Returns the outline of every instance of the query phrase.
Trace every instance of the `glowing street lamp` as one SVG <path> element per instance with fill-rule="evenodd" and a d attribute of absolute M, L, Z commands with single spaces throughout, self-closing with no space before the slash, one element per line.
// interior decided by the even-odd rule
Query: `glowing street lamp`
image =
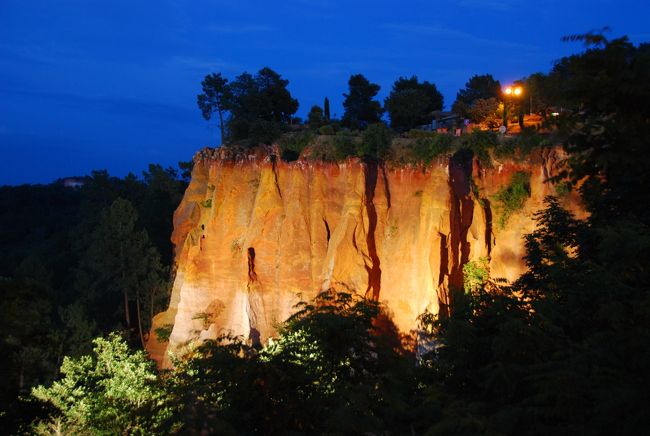
<path fill-rule="evenodd" d="M 503 125 L 507 131 L 508 120 L 507 115 L 507 104 L 509 98 L 515 98 L 521 96 L 523 92 L 523 88 L 520 86 L 508 86 L 502 90 L 504 98 L 504 106 L 503 121 Z"/>

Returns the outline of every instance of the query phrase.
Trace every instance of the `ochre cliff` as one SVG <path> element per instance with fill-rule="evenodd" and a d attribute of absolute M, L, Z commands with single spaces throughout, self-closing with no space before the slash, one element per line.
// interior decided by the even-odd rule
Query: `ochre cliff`
<path fill-rule="evenodd" d="M 436 313 L 447 306 L 449 287 L 463 285 L 462 268 L 466 262 L 489 256 L 491 276 L 514 280 L 525 270 L 523 236 L 534 229 L 533 213 L 541 208 L 544 196 L 556 193 L 546 178 L 555 173 L 560 156 L 557 149 L 545 149 L 534 154 L 525 162 L 495 161 L 490 168 L 483 168 L 470 156 L 441 157 L 426 167 L 407 166 L 395 167 L 353 159 L 338 164 L 300 160 L 286 164 L 267 151 L 243 156 L 224 149 L 205 149 L 196 155 L 191 182 L 175 214 L 173 239 L 176 249 L 176 272 L 169 309 L 154 318 L 154 328 L 172 328 L 169 342 L 159 343 L 153 333 L 147 347 L 154 359 L 169 367 L 168 350 L 180 354 L 191 343 L 229 332 L 255 341 L 265 341 L 274 334 L 277 324 L 288 318 L 299 299 L 312 299 L 319 291 L 330 288 L 360 292 L 383 303 L 400 331 L 409 332 L 415 328 L 417 316 L 426 310 Z M 530 172 L 531 195 L 522 210 L 510 217 L 504 229 L 495 228 L 499 212 L 489 200 L 518 171 Z M 571 210 L 578 211 L 577 197 L 571 195 L 563 200 Z"/>

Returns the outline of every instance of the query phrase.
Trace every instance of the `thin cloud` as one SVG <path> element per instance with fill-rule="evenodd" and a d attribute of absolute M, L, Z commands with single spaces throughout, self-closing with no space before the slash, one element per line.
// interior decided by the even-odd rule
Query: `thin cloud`
<path fill-rule="evenodd" d="M 486 38 L 476 36 L 468 33 L 438 25 L 395 24 L 382 24 L 383 29 L 402 34 L 408 34 L 420 36 L 435 36 L 454 39 L 477 45 L 491 46 L 504 48 L 521 49 L 537 49 L 537 47 L 524 44 Z"/>
<path fill-rule="evenodd" d="M 276 29 L 267 25 L 246 24 L 240 25 L 218 24 L 212 24 L 205 27 L 205 31 L 212 33 L 229 34 L 243 34 L 260 33 L 273 31 Z"/>
<path fill-rule="evenodd" d="M 195 111 L 187 107 L 179 105 L 140 99 L 103 96 L 87 96 L 75 94 L 37 90 L 0 88 L 0 94 L 10 94 L 47 100 L 54 105 L 62 105 L 95 111 L 104 111 L 121 115 L 145 117 L 155 120 L 163 119 L 167 120 L 191 122 L 196 118 Z"/>
<path fill-rule="evenodd" d="M 512 4 L 510 2 L 499 0 L 461 0 L 457 3 L 462 7 L 475 8 L 492 9 L 498 11 L 504 11 L 508 10 L 512 8 Z"/>
<path fill-rule="evenodd" d="M 242 69 L 242 66 L 236 63 L 226 61 L 218 59 L 210 59 L 188 56 L 172 56 L 167 65 L 174 67 L 178 67 L 190 70 L 197 70 L 224 71 L 222 70 L 231 71 L 237 71 Z"/>

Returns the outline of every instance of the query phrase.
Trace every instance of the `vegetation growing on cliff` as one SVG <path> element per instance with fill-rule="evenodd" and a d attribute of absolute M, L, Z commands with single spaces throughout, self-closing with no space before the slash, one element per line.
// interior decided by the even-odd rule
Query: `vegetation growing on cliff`
<path fill-rule="evenodd" d="M 511 178 L 508 184 L 500 189 L 493 197 L 496 206 L 499 213 L 499 217 L 497 223 L 499 228 L 504 229 L 510 216 L 521 209 L 524 205 L 525 201 L 530 197 L 530 174 L 525 172 L 516 172 Z"/>

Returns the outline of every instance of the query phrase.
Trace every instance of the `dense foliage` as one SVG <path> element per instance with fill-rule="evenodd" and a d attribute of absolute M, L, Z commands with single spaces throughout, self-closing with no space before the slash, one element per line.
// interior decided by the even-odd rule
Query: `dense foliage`
<path fill-rule="evenodd" d="M 497 222 L 498 228 L 504 229 L 510 216 L 522 208 L 525 202 L 530 196 L 530 174 L 525 172 L 518 172 L 513 174 L 508 184 L 500 189 L 493 197 L 495 203 L 495 207 L 498 211 L 499 215 Z"/>
<path fill-rule="evenodd" d="M 456 99 L 451 109 L 462 116 L 466 116 L 474 104 L 479 100 L 499 99 L 501 95 L 501 86 L 499 81 L 495 80 L 491 74 L 485 74 L 481 75 L 475 75 L 470 78 L 462 89 L 458 91 Z"/>
<path fill-rule="evenodd" d="M 441 111 L 443 107 L 443 97 L 434 84 L 427 81 L 419 82 L 417 76 L 412 76 L 411 78 L 401 77 L 394 82 L 391 92 L 385 101 L 385 108 L 390 118 L 390 124 L 392 128 L 399 132 L 413 129 L 420 125 L 429 124 L 432 120 L 434 111 Z"/>
<path fill-rule="evenodd" d="M 219 117 L 222 142 L 229 141 L 240 141 L 249 140 L 251 145 L 264 144 L 269 144 L 279 137 L 284 126 L 288 125 L 292 120 L 292 115 L 298 110 L 298 101 L 292 97 L 287 88 L 289 81 L 283 78 L 276 72 L 266 66 L 253 75 L 245 72 L 238 76 L 230 84 L 220 73 L 207 75 L 202 83 L 203 93 L 197 96 L 197 102 L 205 119 L 210 119 L 212 113 L 217 113 Z"/>
<path fill-rule="evenodd" d="M 344 126 L 354 129 L 365 128 L 370 124 L 380 122 L 383 111 L 380 102 L 374 99 L 380 89 L 379 85 L 370 82 L 361 74 L 357 74 L 351 76 L 348 82 L 349 93 L 342 95 L 345 97 L 343 105 L 345 111 L 342 120 Z"/>
<path fill-rule="evenodd" d="M 178 170 L 151 164 L 141 179 L 132 174 L 122 179 L 112 177 L 104 170 L 80 179 L 84 186 L 70 189 L 60 181 L 47 185 L 0 187 L 0 293 L 4 302 L 0 307 L 0 370 L 3 376 L 4 387 L 0 396 L 0 426 L 9 432 L 39 410 L 29 403 L 17 401 L 18 395 L 27 395 L 32 386 L 51 381 L 58 375 L 64 356 L 78 357 L 90 351 L 93 337 L 117 330 L 124 331 L 131 345 L 141 344 L 141 336 L 146 335 L 152 316 L 166 305 L 168 295 L 167 284 L 173 253 L 169 236 L 172 229 L 172 215 L 186 187 L 186 182 Z"/>

